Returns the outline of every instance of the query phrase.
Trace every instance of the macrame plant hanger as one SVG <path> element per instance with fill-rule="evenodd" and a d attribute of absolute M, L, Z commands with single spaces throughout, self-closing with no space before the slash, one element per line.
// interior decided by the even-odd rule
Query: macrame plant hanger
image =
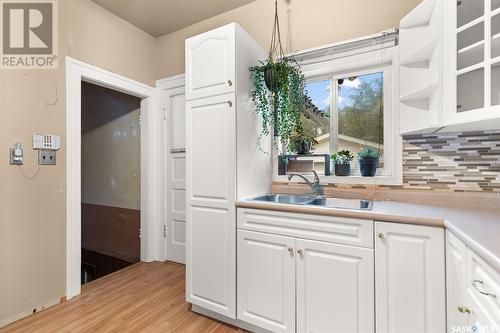
<path fill-rule="evenodd" d="M 276 79 L 275 70 L 276 64 L 283 60 L 285 57 L 281 40 L 280 26 L 279 21 L 277 0 L 275 0 L 275 11 L 273 27 L 270 47 L 268 57 L 268 65 L 265 70 L 264 75 L 266 86 L 270 91 L 272 95 L 273 104 L 274 120 L 274 137 L 276 138 L 278 136 L 278 132 L 277 125 L 278 127 L 279 116 L 277 106 L 279 85 Z"/>

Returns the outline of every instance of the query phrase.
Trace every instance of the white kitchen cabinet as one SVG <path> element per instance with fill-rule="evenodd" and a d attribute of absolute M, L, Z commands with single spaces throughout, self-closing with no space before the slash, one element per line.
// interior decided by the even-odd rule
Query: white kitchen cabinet
<path fill-rule="evenodd" d="M 364 248 L 299 239 L 296 240 L 297 255 L 297 332 L 327 332 L 331 333 L 374 332 L 374 286 L 373 279 L 374 273 L 373 250 Z"/>
<path fill-rule="evenodd" d="M 337 332 L 341 333 L 358 332 L 374 332 L 374 260 L 372 236 L 373 221 L 260 210 L 238 208 L 238 319 L 245 321 L 274 332 Z M 361 246 L 354 246 L 325 242 L 321 229 L 327 234 L 326 239 L 356 244 Z M 355 233 L 359 241 L 353 242 Z M 287 229 L 278 227 L 287 225 Z"/>
<path fill-rule="evenodd" d="M 235 78 L 236 32 L 237 28 L 235 24 L 229 24 L 193 37 L 186 40 L 185 46 L 186 82 L 186 98 L 189 100 L 217 95 L 230 93 L 235 91 Z"/>
<path fill-rule="evenodd" d="M 466 302 L 466 248 L 464 244 L 450 232 L 446 232 L 446 262 L 447 316 L 447 333 L 456 332 L 458 328 L 468 327 L 469 319 L 467 309 L 471 305 Z"/>
<path fill-rule="evenodd" d="M 237 298 L 238 318 L 247 322 L 274 332 L 295 332 L 295 239 L 290 237 L 238 230 L 238 289 Z"/>
<path fill-rule="evenodd" d="M 270 192 L 271 172 L 267 155 L 260 151 L 256 144 L 260 131 L 260 120 L 256 115 L 250 94 L 251 84 L 248 68 L 257 64 L 259 60 L 265 58 L 265 53 L 259 45 L 235 23 L 220 28 L 186 40 L 186 257 L 186 298 L 188 302 L 231 319 L 236 319 L 236 214 L 235 201 L 245 197 Z"/>
<path fill-rule="evenodd" d="M 446 249 L 447 255 L 447 260 L 446 264 L 447 272 L 447 332 L 477 332 L 481 333 L 492 332 L 500 332 L 500 274 L 491 267 L 485 262 L 473 251 L 449 231 L 447 231 L 447 245 Z"/>
<path fill-rule="evenodd" d="M 495 129 L 500 127 L 500 9 L 493 0 L 425 0 L 400 21 L 399 51 L 400 55 L 400 126 L 402 134 L 415 133 L 461 131 Z"/>
<path fill-rule="evenodd" d="M 236 164 L 235 151 L 235 127 L 234 96 L 230 94 L 186 102 L 187 120 L 187 197 L 188 204 L 187 215 L 187 282 L 186 289 L 188 301 L 227 316 L 234 317 L 236 304 L 235 293 L 236 282 L 234 274 L 236 269 L 235 236 L 235 209 L 234 205 L 235 195 Z"/>
<path fill-rule="evenodd" d="M 444 332 L 446 328 L 445 285 L 444 230 L 440 228 L 395 223 L 375 222 L 375 232 L 376 236 L 375 249 L 376 331 L 387 333 L 414 332 L 419 333 Z"/>

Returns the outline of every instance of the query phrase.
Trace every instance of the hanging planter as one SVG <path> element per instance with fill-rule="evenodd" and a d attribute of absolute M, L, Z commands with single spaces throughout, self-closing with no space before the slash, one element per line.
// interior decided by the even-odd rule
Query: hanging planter
<path fill-rule="evenodd" d="M 259 65 L 249 68 L 255 88 L 252 92 L 252 98 L 256 106 L 256 111 L 262 116 L 262 128 L 261 137 L 273 133 L 275 138 L 273 146 L 278 147 L 278 137 L 281 144 L 289 150 L 293 150 L 291 138 L 292 134 L 300 137 L 305 140 L 314 140 L 314 138 L 305 137 L 302 125 L 301 115 L 308 117 L 307 112 L 311 110 L 319 114 L 323 114 L 312 103 L 305 89 L 305 79 L 299 66 L 293 58 L 285 57 L 281 43 L 279 23 L 277 8 L 277 1 L 275 1 L 275 18 L 269 53 L 267 61 L 261 61 Z"/>

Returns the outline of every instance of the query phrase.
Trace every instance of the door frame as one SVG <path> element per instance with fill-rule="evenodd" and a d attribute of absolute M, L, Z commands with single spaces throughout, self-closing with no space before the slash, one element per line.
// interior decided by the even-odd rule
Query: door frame
<path fill-rule="evenodd" d="M 170 163 L 171 154 L 185 154 L 185 150 L 173 153 L 171 150 L 172 142 L 170 134 L 172 117 L 168 99 L 173 95 L 178 94 L 181 89 L 185 92 L 185 74 L 177 75 L 155 81 L 159 96 L 158 99 L 161 107 L 163 118 L 162 132 L 163 154 L 162 158 L 163 166 L 162 168 L 164 177 L 163 182 L 163 213 L 165 217 L 163 226 L 163 243 L 162 260 L 172 261 L 185 264 L 185 254 L 182 256 L 169 255 L 168 242 L 169 233 L 173 232 L 173 228 L 169 229 L 169 225 L 172 219 L 172 210 L 170 194 L 170 189 L 172 170 Z"/>
<path fill-rule="evenodd" d="M 81 122 L 81 82 L 84 81 L 125 93 L 141 98 L 141 116 L 140 153 L 141 163 L 140 242 L 140 251 L 141 261 L 149 262 L 161 259 L 161 250 L 160 243 L 161 233 L 159 223 L 163 220 L 161 204 L 161 175 L 161 115 L 158 111 L 157 92 L 156 88 L 133 80 L 85 63 L 70 57 L 66 57 L 66 207 L 66 297 L 69 299 L 81 293 Z"/>

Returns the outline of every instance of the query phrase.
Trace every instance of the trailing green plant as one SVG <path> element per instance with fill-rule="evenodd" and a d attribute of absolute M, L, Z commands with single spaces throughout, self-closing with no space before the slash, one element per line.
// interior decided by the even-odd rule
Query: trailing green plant
<path fill-rule="evenodd" d="M 361 160 L 378 160 L 380 156 L 380 154 L 378 150 L 376 150 L 372 147 L 367 145 L 359 152 L 358 153 L 358 158 Z"/>
<path fill-rule="evenodd" d="M 259 66 L 250 67 L 251 77 L 255 87 L 252 93 L 252 99 L 256 105 L 257 111 L 262 116 L 262 129 L 261 136 L 266 136 L 273 132 L 275 136 L 279 136 L 284 145 L 290 148 L 290 139 L 293 131 L 302 132 L 301 114 L 304 104 L 304 77 L 299 68 L 287 57 L 278 62 L 274 62 L 270 59 L 266 62 L 261 62 Z M 275 89 L 271 93 L 268 89 L 265 82 L 265 75 L 266 69 L 272 73 L 272 78 Z M 277 148 L 277 142 L 275 144 Z"/>
<path fill-rule="evenodd" d="M 309 111 L 322 116 L 326 116 L 312 102 L 305 89 L 305 78 L 298 65 L 294 59 L 285 57 L 275 63 L 270 57 L 267 61 L 261 61 L 259 65 L 250 68 L 251 78 L 254 84 L 254 89 L 252 92 L 252 99 L 256 106 L 256 111 L 262 118 L 262 124 L 261 137 L 266 136 L 273 133 L 275 137 L 279 137 L 281 143 L 289 150 L 293 150 L 291 139 L 293 133 L 303 133 L 301 114 L 310 119 Z M 275 139 L 274 144 L 277 149 L 278 143 Z M 268 81 L 266 86 L 266 77 Z"/>
<path fill-rule="evenodd" d="M 348 164 L 354 159 L 354 155 L 348 150 L 341 150 L 331 155 L 331 158 L 334 164 Z"/>

